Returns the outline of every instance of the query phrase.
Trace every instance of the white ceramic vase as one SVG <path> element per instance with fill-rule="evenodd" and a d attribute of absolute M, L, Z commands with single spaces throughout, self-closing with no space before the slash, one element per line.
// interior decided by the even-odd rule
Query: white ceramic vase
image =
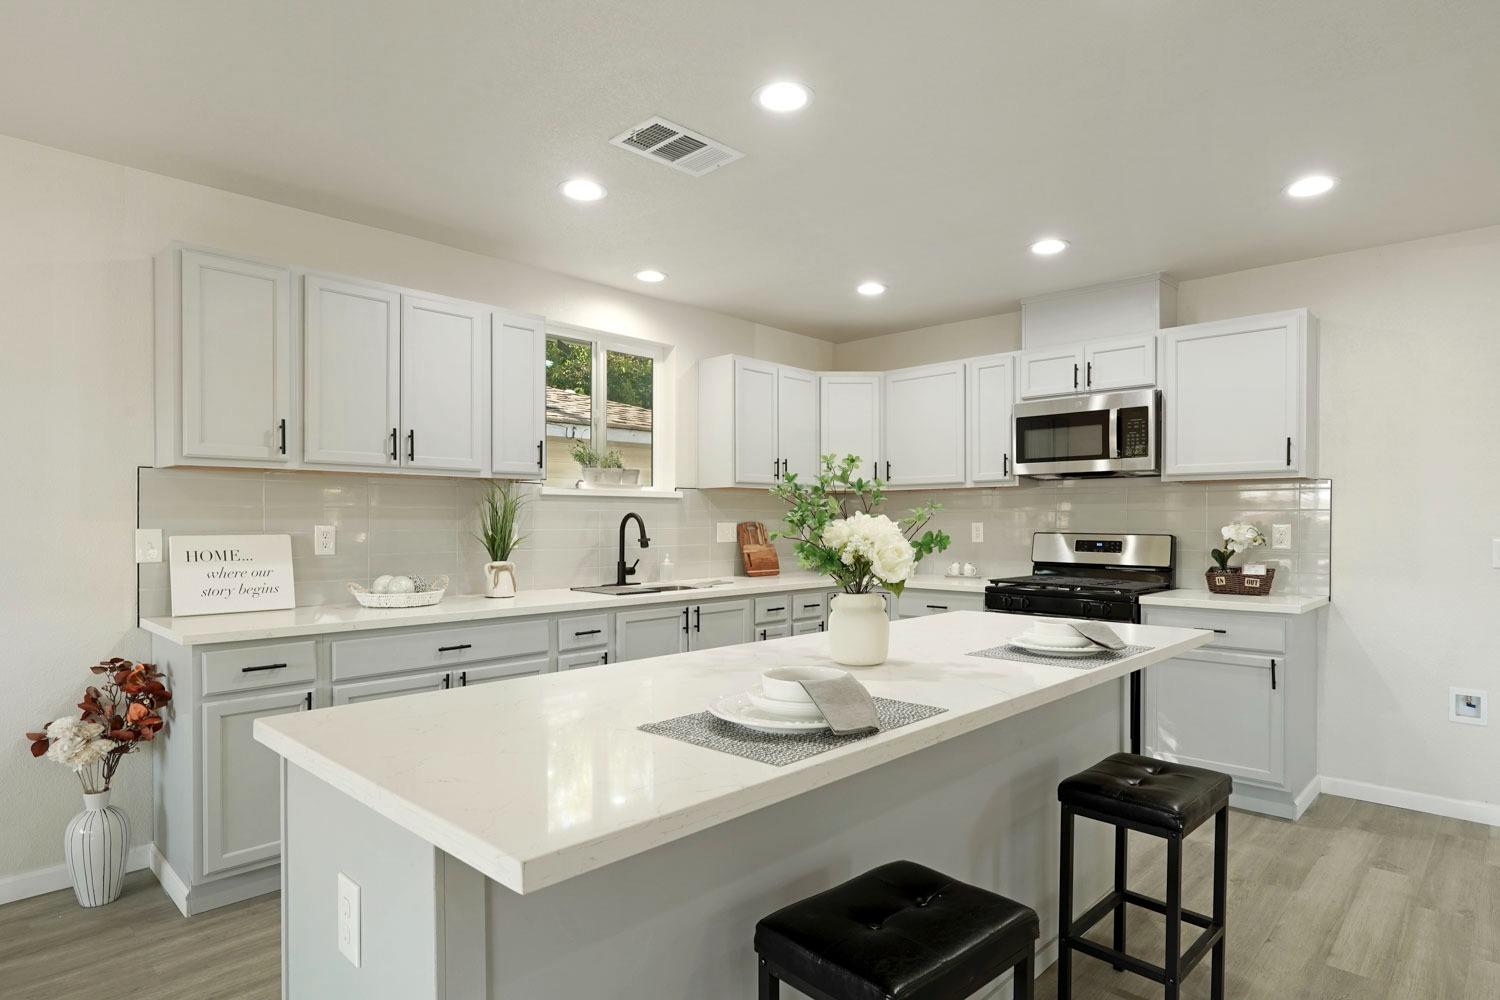
<path fill-rule="evenodd" d="M 70 821 L 64 835 L 65 857 L 78 904 L 83 907 L 96 907 L 112 902 L 120 896 L 129 842 L 129 828 L 126 816 L 120 809 L 109 805 L 110 792 L 84 794 L 85 809 Z"/>
<path fill-rule="evenodd" d="M 883 595 L 876 593 L 863 594 L 838 594 L 833 596 L 829 619 L 830 651 L 834 661 L 847 666 L 873 666 L 884 662 L 888 653 L 890 621 Z"/>
<path fill-rule="evenodd" d="M 485 564 L 486 586 L 486 596 L 490 598 L 512 598 L 516 596 L 518 586 L 514 563 L 510 561 L 492 561 Z"/>

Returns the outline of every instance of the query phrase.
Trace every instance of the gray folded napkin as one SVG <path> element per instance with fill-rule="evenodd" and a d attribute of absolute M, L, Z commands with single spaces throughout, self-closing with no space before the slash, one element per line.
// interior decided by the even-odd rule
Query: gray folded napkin
<path fill-rule="evenodd" d="M 872 697 L 866 688 L 851 676 L 847 675 L 833 680 L 804 680 L 800 682 L 803 688 L 823 715 L 834 735 L 850 735 L 878 732 L 880 728 L 876 706 Z"/>
<path fill-rule="evenodd" d="M 1127 645 L 1114 630 L 1102 622 L 1074 622 L 1073 627 L 1081 635 L 1097 645 L 1112 650 L 1122 649 Z"/>

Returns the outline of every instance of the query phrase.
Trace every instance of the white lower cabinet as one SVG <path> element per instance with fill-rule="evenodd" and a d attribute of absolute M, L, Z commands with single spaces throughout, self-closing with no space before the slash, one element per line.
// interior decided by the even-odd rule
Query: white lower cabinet
<path fill-rule="evenodd" d="M 616 660 L 621 662 L 677 653 L 686 652 L 690 625 L 690 606 L 673 604 L 620 611 L 614 615 L 615 647 Z"/>
<path fill-rule="evenodd" d="M 688 637 L 688 649 L 694 651 L 741 644 L 750 640 L 752 620 L 752 602 L 746 599 L 695 605 L 692 609 L 692 627 Z"/>
<path fill-rule="evenodd" d="M 202 704 L 201 874 L 208 875 L 279 857 L 280 847 L 280 820 L 278 807 L 280 778 L 279 757 L 253 739 L 252 730 L 255 719 L 310 709 L 314 692 L 309 688 L 219 699 Z"/>
<path fill-rule="evenodd" d="M 1248 612 L 1146 607 L 1143 616 L 1145 624 L 1207 629 L 1217 633 L 1213 643 L 1146 669 L 1143 689 L 1142 752 L 1157 758 L 1215 770 L 1234 778 L 1234 806 L 1295 820 L 1311 801 L 1317 770 L 1317 612 L 1292 617 Z"/>

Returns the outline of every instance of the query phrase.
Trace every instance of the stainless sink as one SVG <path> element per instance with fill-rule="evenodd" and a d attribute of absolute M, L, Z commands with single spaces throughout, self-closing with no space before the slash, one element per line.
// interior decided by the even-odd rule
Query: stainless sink
<path fill-rule="evenodd" d="M 614 596 L 622 596 L 702 589 L 706 585 L 660 584 L 626 584 L 624 585 L 610 585 L 586 587 L 572 587 L 574 591 L 600 594 Z"/>

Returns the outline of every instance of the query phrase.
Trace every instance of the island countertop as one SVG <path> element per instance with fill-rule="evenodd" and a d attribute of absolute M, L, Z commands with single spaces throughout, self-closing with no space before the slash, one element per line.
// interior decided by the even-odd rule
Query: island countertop
<path fill-rule="evenodd" d="M 879 667 L 854 669 L 874 695 L 943 707 L 942 714 L 780 768 L 637 730 L 638 726 L 702 710 L 711 697 L 750 688 L 770 666 L 829 662 L 826 633 L 628 662 L 586 671 L 551 673 L 460 689 L 256 719 L 254 737 L 283 758 L 516 893 L 528 893 L 700 831 L 1009 717 L 1113 680 L 1211 641 L 1212 632 L 1132 624 L 1115 626 L 1126 641 L 1153 649 L 1087 670 L 973 656 L 1031 628 L 1035 619 L 994 613 L 958 612 L 892 623 L 890 658 Z"/>

